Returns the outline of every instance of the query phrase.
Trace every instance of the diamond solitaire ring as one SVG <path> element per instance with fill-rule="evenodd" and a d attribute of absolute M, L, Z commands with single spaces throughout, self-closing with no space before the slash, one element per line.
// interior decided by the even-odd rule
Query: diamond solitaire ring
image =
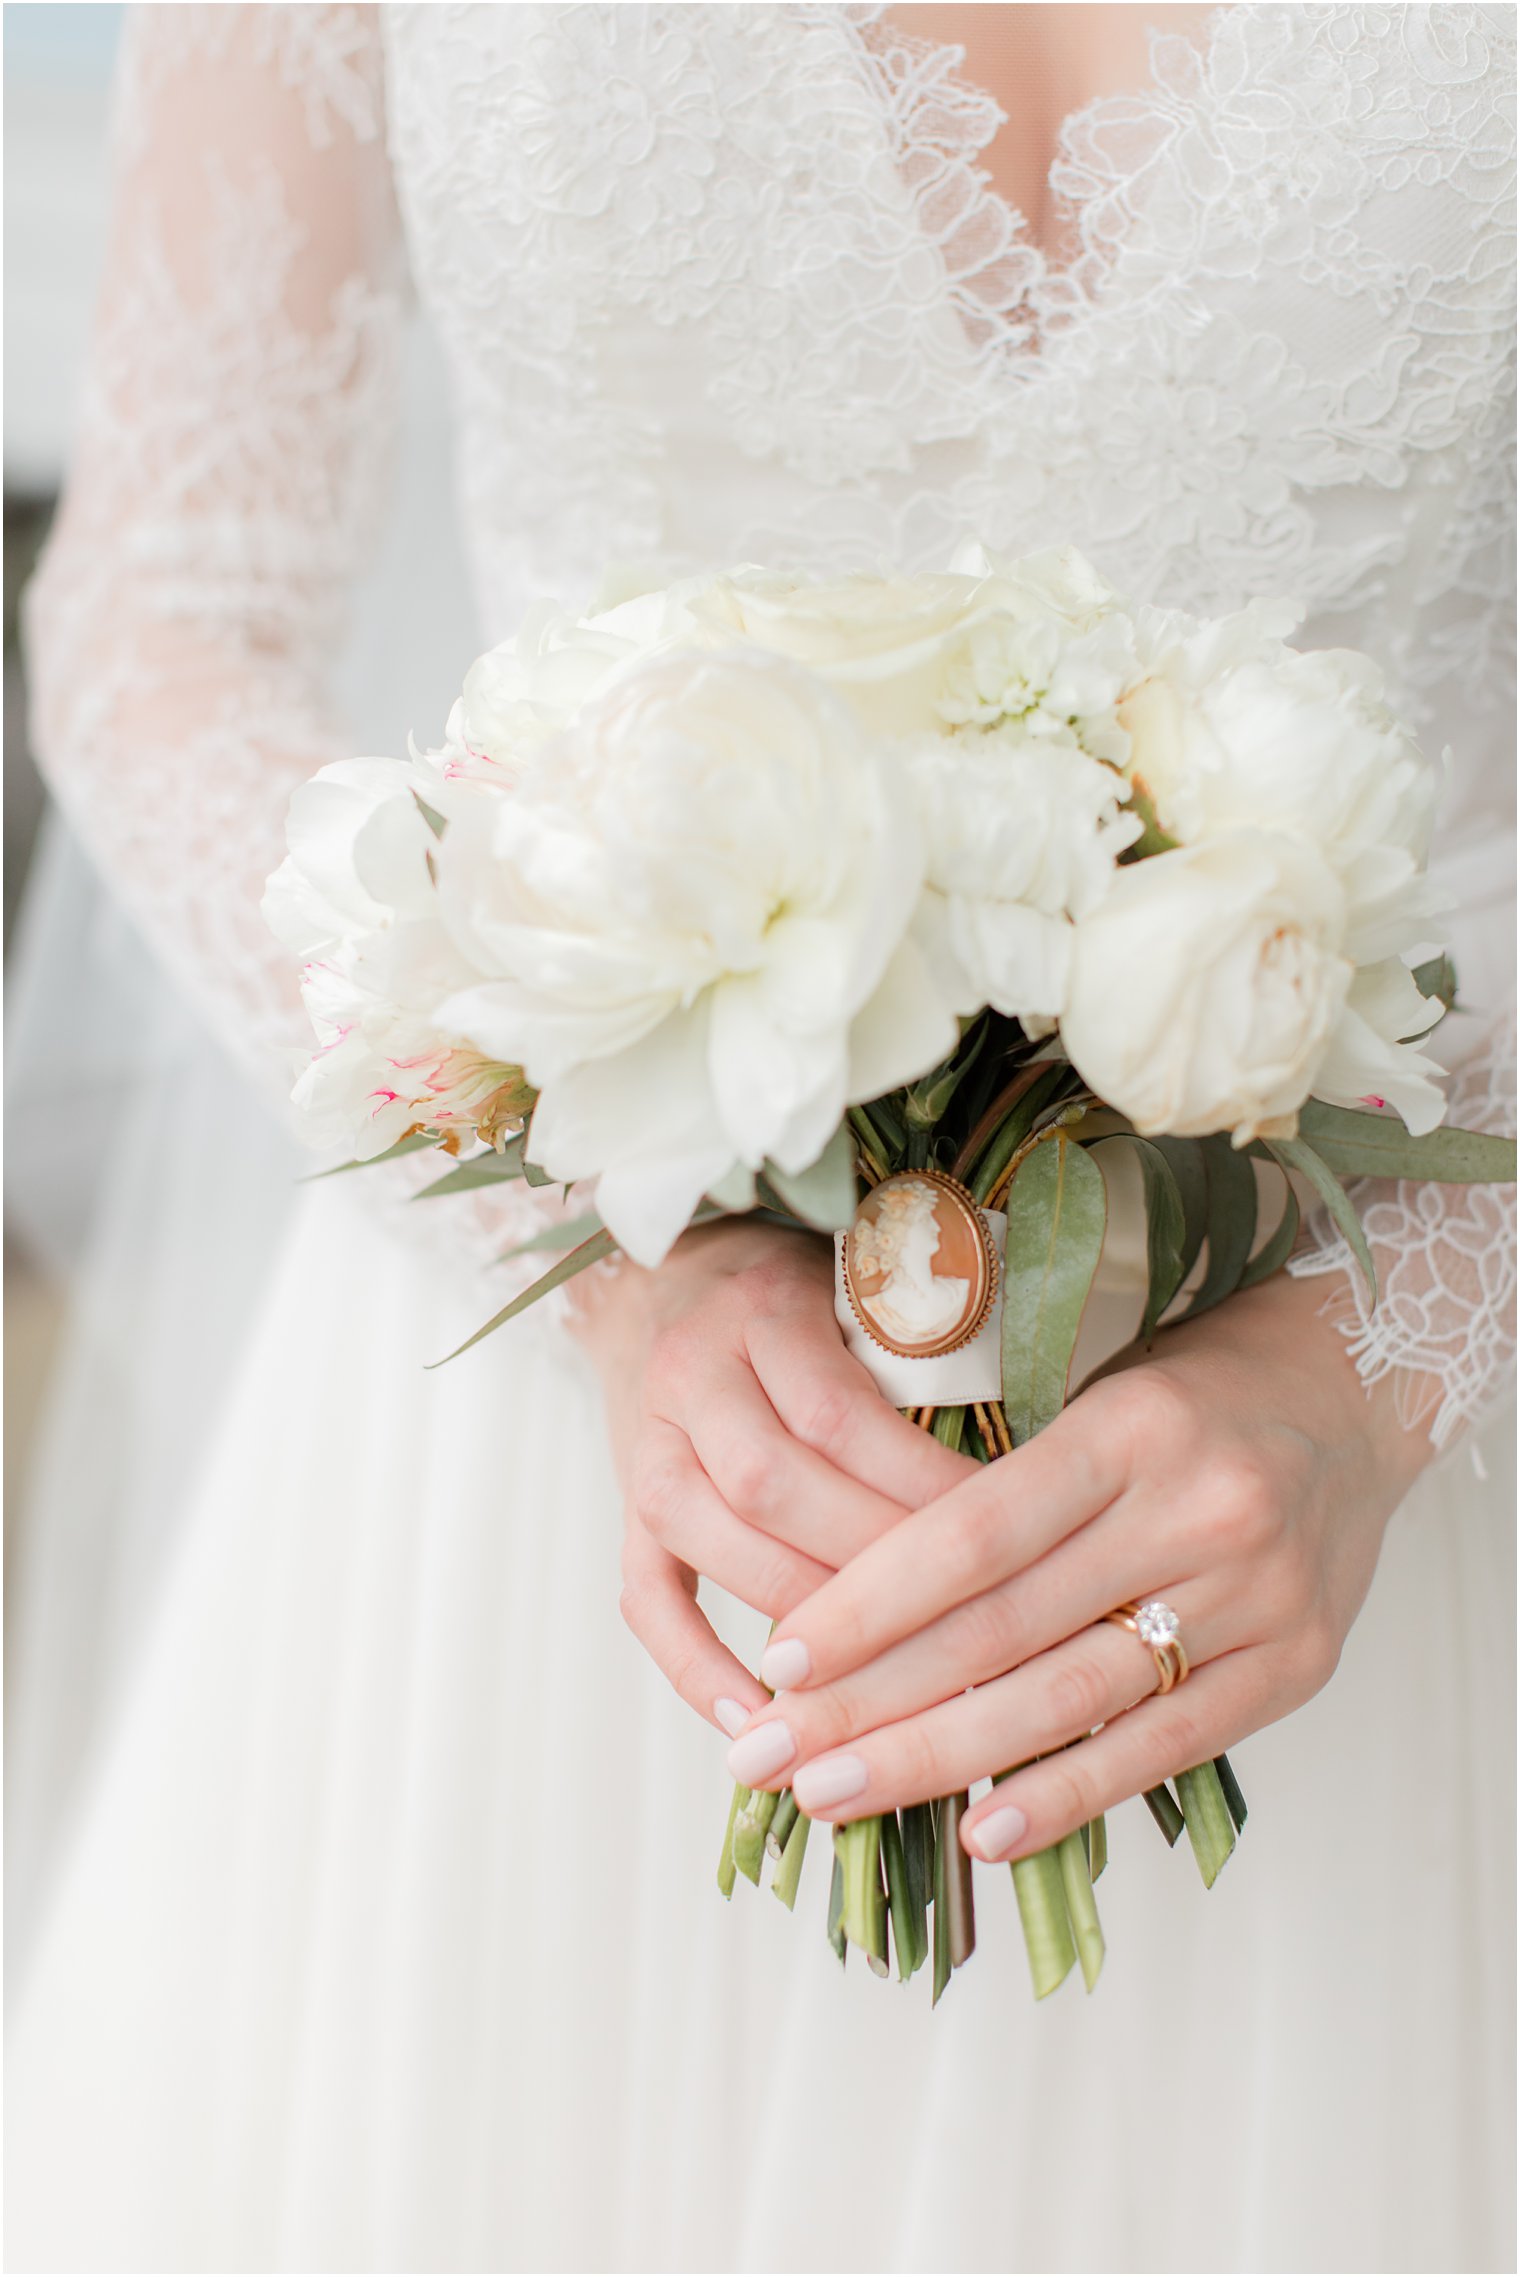
<path fill-rule="evenodd" d="M 1160 1599 L 1151 1599 L 1140 1603 L 1127 1603 L 1106 1614 L 1105 1619 L 1132 1632 L 1152 1651 L 1160 1676 L 1159 1693 L 1166 1694 L 1189 1675 L 1189 1660 L 1181 1639 L 1180 1622 L 1173 1608 Z"/>

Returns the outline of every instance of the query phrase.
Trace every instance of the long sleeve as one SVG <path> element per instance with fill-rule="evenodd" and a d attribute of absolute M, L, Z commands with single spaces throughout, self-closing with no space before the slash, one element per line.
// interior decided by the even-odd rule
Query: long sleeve
<path fill-rule="evenodd" d="M 291 788 L 346 747 L 327 713 L 325 687 L 350 585 L 377 516 L 394 430 L 405 277 L 385 147 L 379 32 L 374 10 L 347 6 L 155 6 L 137 9 L 127 25 L 117 100 L 116 194 L 107 262 L 70 483 L 26 610 L 35 740 L 42 768 L 76 830 L 171 971 L 227 1044 L 285 1092 L 293 1050 L 309 1041 L 290 958 L 269 935 L 258 910 L 265 877 L 279 861 Z"/>
<path fill-rule="evenodd" d="M 1515 1363 L 1516 1233 L 1514 1187 L 1368 1181 L 1354 1192 L 1379 1277 L 1379 1303 L 1373 1308 L 1347 1243 L 1324 1219 L 1316 1218 L 1311 1243 L 1292 1262 L 1296 1275 L 1332 1277 L 1331 1310 L 1367 1385 L 1393 1379 L 1399 1416 L 1407 1429 L 1425 1428 L 1437 1449 L 1484 1415 L 1511 1384 Z M 1515 1134 L 1516 1031 L 1513 1011 L 1491 1029 L 1476 1052 L 1458 1069 L 1450 1088 L 1449 1121 L 1459 1127 Z"/>

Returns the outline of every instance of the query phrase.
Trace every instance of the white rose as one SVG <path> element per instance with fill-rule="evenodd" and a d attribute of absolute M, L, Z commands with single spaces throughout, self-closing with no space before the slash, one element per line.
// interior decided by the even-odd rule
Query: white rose
<path fill-rule="evenodd" d="M 957 1028 L 905 936 L 923 872 L 916 811 L 893 762 L 865 739 L 847 706 L 815 677 L 777 657 L 733 651 L 651 658 L 624 672 L 580 717 L 512 796 L 453 820 L 438 855 L 440 902 L 466 959 L 494 977 L 445 1003 L 442 1018 L 492 1058 L 522 1063 L 541 1094 L 531 1133 L 535 1158 L 557 1179 L 598 1178 L 602 1217 L 639 1262 L 657 1263 L 705 1193 L 737 1164 L 801 1171 L 816 1161 L 849 1104 L 922 1073 L 954 1045 Z"/>
<path fill-rule="evenodd" d="M 1435 904 L 1422 881 L 1439 789 L 1439 773 L 1386 707 L 1380 675 L 1369 659 L 1351 651 L 1295 652 L 1278 635 L 1292 628 L 1296 612 L 1282 604 L 1258 604 L 1210 624 L 1162 611 L 1142 611 L 1136 625 L 1144 675 L 1122 701 L 1118 714 L 1130 737 L 1129 771 L 1167 835 L 1191 844 L 1217 831 L 1252 825 L 1299 836 L 1319 850 L 1343 884 L 1348 908 L 1347 952 L 1357 965 L 1376 962 L 1428 938 Z"/>
<path fill-rule="evenodd" d="M 816 584 L 746 566 L 718 578 L 691 604 L 694 617 L 710 641 L 747 643 L 805 665 L 846 696 L 859 717 L 878 734 L 899 737 L 934 729 L 949 646 L 976 613 L 982 579 L 961 576 L 881 577 L 864 575 Z"/>
<path fill-rule="evenodd" d="M 1141 823 L 1118 805 L 1124 786 L 1111 769 L 1085 756 L 1070 740 L 1060 743 L 999 733 L 929 742 L 913 751 L 909 764 L 920 799 L 927 851 L 926 886 L 914 924 L 938 986 L 956 1014 L 973 1014 L 988 1004 L 1010 1017 L 1058 1016 L 1065 1003 L 1073 920 L 1095 908 L 1113 881 L 1117 855 L 1140 834 Z"/>
<path fill-rule="evenodd" d="M 1228 1129 L 1240 1145 L 1259 1135 L 1291 1136 L 1298 1109 L 1309 1096 L 1346 1005 L 1355 969 L 1343 949 L 1345 900 L 1334 875 L 1312 849 L 1285 837 L 1245 829 L 1123 868 L 1099 906 L 1075 928 L 1069 995 L 1060 1030 L 1068 1053 L 1091 1089 L 1147 1134 L 1206 1135 Z"/>

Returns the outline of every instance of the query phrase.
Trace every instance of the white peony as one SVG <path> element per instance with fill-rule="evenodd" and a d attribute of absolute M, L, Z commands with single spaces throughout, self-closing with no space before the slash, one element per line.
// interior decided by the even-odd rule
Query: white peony
<path fill-rule="evenodd" d="M 1297 621 L 1293 608 L 1260 602 L 1233 616 L 1206 623 L 1159 609 L 1139 612 L 1137 633 L 1144 674 L 1118 708 L 1130 740 L 1129 772 L 1167 835 L 1189 845 L 1217 832 L 1251 825 L 1291 834 L 1316 847 L 1336 874 L 1347 896 L 1347 953 L 1359 965 L 1378 961 L 1429 938 L 1435 906 L 1423 879 L 1440 783 L 1439 772 L 1385 706 L 1381 676 L 1368 658 L 1350 651 L 1294 651 L 1281 638 Z"/>
<path fill-rule="evenodd" d="M 509 796 L 455 814 L 438 852 L 439 903 L 465 961 L 493 977 L 444 1003 L 440 1019 L 491 1058 L 522 1064 L 541 1094 L 532 1129 L 533 1156 L 556 1179 L 598 1178 L 602 1217 L 636 1260 L 657 1263 L 705 1193 L 738 1165 L 801 1172 L 819 1157 L 849 1104 L 919 1075 L 953 1047 L 957 1030 L 908 934 L 924 863 L 915 806 L 892 755 L 868 741 L 848 707 L 815 677 L 774 656 L 733 651 L 649 658 L 618 675 Z"/>
<path fill-rule="evenodd" d="M 1141 822 L 1119 806 L 1124 786 L 1111 769 L 1084 755 L 1073 742 L 1031 739 L 1005 732 L 925 741 L 908 761 L 921 808 L 927 853 L 926 888 L 913 925 L 938 987 L 956 1014 L 972 1015 L 988 1004 L 1012 1018 L 1058 1016 L 1065 1003 L 1073 921 L 1095 908 L 1112 883 L 1118 854 L 1140 834 Z"/>

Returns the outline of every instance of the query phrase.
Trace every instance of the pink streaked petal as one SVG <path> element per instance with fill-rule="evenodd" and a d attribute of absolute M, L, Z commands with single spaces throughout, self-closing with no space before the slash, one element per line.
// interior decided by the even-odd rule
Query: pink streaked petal
<path fill-rule="evenodd" d="M 1384 1109 L 1388 1103 L 1385 1098 L 1375 1095 L 1363 1095 L 1358 1103 L 1372 1109 Z"/>

